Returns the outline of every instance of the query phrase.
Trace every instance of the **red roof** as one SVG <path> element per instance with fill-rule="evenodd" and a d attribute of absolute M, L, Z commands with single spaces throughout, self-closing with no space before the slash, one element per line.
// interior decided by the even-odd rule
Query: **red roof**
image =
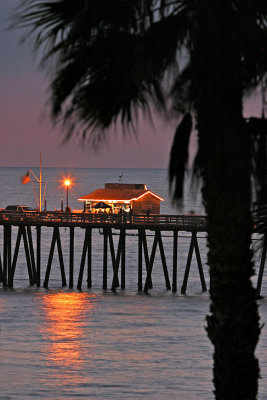
<path fill-rule="evenodd" d="M 149 190 L 141 189 L 98 189 L 85 196 L 78 198 L 78 200 L 83 201 L 87 200 L 96 201 L 131 201 L 136 200 L 150 193 L 153 196 L 157 197 L 159 200 L 164 201 L 164 199 Z"/>

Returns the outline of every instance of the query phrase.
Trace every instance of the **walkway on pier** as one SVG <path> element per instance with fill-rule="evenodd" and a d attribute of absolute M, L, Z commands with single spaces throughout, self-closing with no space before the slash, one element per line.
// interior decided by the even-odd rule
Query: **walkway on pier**
<path fill-rule="evenodd" d="M 159 228 L 163 230 L 171 230 L 176 229 L 186 231 L 192 231 L 192 230 L 204 232 L 207 230 L 206 216 L 165 215 L 133 215 L 125 214 L 91 213 L 75 213 L 53 212 L 31 212 L 23 213 L 2 211 L 0 214 L 0 225 L 9 223 L 15 226 L 22 224 L 35 226 L 40 225 L 40 226 L 81 227 L 83 228 L 89 225 L 92 227 L 104 227 L 111 226 L 115 228 L 125 226 L 127 223 L 127 229 L 136 229 L 140 226 L 147 229 Z"/>

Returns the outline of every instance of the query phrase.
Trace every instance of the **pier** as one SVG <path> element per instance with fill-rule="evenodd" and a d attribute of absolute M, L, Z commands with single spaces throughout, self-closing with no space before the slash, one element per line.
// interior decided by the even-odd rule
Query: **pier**
<path fill-rule="evenodd" d="M 182 283 L 180 290 L 182 294 L 186 293 L 193 253 L 195 253 L 202 292 L 207 290 L 198 243 L 198 233 L 207 231 L 207 221 L 205 216 L 163 215 L 145 215 L 81 213 L 47 212 L 8 212 L 4 210 L 0 212 L 0 224 L 3 228 L 3 251 L 0 255 L 0 280 L 4 287 L 13 287 L 16 265 L 21 242 L 23 242 L 28 275 L 30 284 L 48 288 L 55 248 L 57 245 L 62 286 L 73 288 L 75 284 L 80 291 L 86 278 L 86 288 L 92 288 L 92 230 L 99 230 L 103 244 L 102 288 L 107 291 L 108 273 L 108 254 L 110 255 L 112 266 L 112 281 L 111 290 L 115 292 L 118 287 L 125 290 L 126 284 L 126 235 L 137 235 L 138 256 L 136 261 L 137 285 L 138 291 L 148 292 L 153 286 L 153 268 L 157 249 L 159 253 L 163 271 L 165 285 L 167 290 L 177 291 L 178 245 L 179 232 L 189 232 L 190 243 Z M 44 267 L 44 279 L 41 284 L 41 256 L 42 246 L 41 234 L 44 227 L 52 229 L 52 238 L 47 263 Z M 84 237 L 79 266 L 78 280 L 74 284 L 74 242 L 75 228 L 84 230 Z M 69 229 L 69 252 L 68 256 L 69 280 L 67 283 L 64 263 L 60 231 L 62 227 Z M 172 240 L 172 265 L 167 266 L 164 246 L 162 238 L 164 232 L 168 232 Z M 267 249 L 266 239 L 262 251 L 257 284 L 257 290 L 260 295 Z M 14 249 L 12 249 L 12 227 L 17 227 L 17 235 Z M 149 252 L 147 240 L 148 231 L 153 237 L 152 247 Z M 118 243 L 116 250 L 113 238 L 114 234 L 118 235 Z M 33 238 L 32 227 L 36 232 L 35 239 Z M 146 277 L 143 283 L 143 269 Z"/>

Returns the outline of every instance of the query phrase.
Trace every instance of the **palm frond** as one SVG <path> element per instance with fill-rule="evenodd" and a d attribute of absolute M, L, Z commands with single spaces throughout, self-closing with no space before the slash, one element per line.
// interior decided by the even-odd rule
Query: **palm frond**
<path fill-rule="evenodd" d="M 173 194 L 173 200 L 175 201 L 181 199 L 183 195 L 183 187 L 185 171 L 188 159 L 188 150 L 189 140 L 192 129 L 192 117 L 190 113 L 186 113 L 177 128 L 175 133 L 174 140 L 172 146 L 170 155 L 169 170 L 169 186 L 171 191 L 174 185 Z"/>

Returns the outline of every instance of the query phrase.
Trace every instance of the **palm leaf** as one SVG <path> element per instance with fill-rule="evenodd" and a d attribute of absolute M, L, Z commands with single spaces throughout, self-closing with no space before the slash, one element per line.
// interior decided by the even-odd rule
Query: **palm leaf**
<path fill-rule="evenodd" d="M 173 196 L 173 200 L 178 200 L 182 198 L 183 194 L 183 187 L 185 171 L 188 159 L 188 152 L 189 140 L 192 129 L 192 118 L 190 113 L 186 113 L 177 128 L 175 133 L 174 140 L 172 146 L 170 155 L 169 170 L 169 186 L 171 190 L 174 185 Z"/>

